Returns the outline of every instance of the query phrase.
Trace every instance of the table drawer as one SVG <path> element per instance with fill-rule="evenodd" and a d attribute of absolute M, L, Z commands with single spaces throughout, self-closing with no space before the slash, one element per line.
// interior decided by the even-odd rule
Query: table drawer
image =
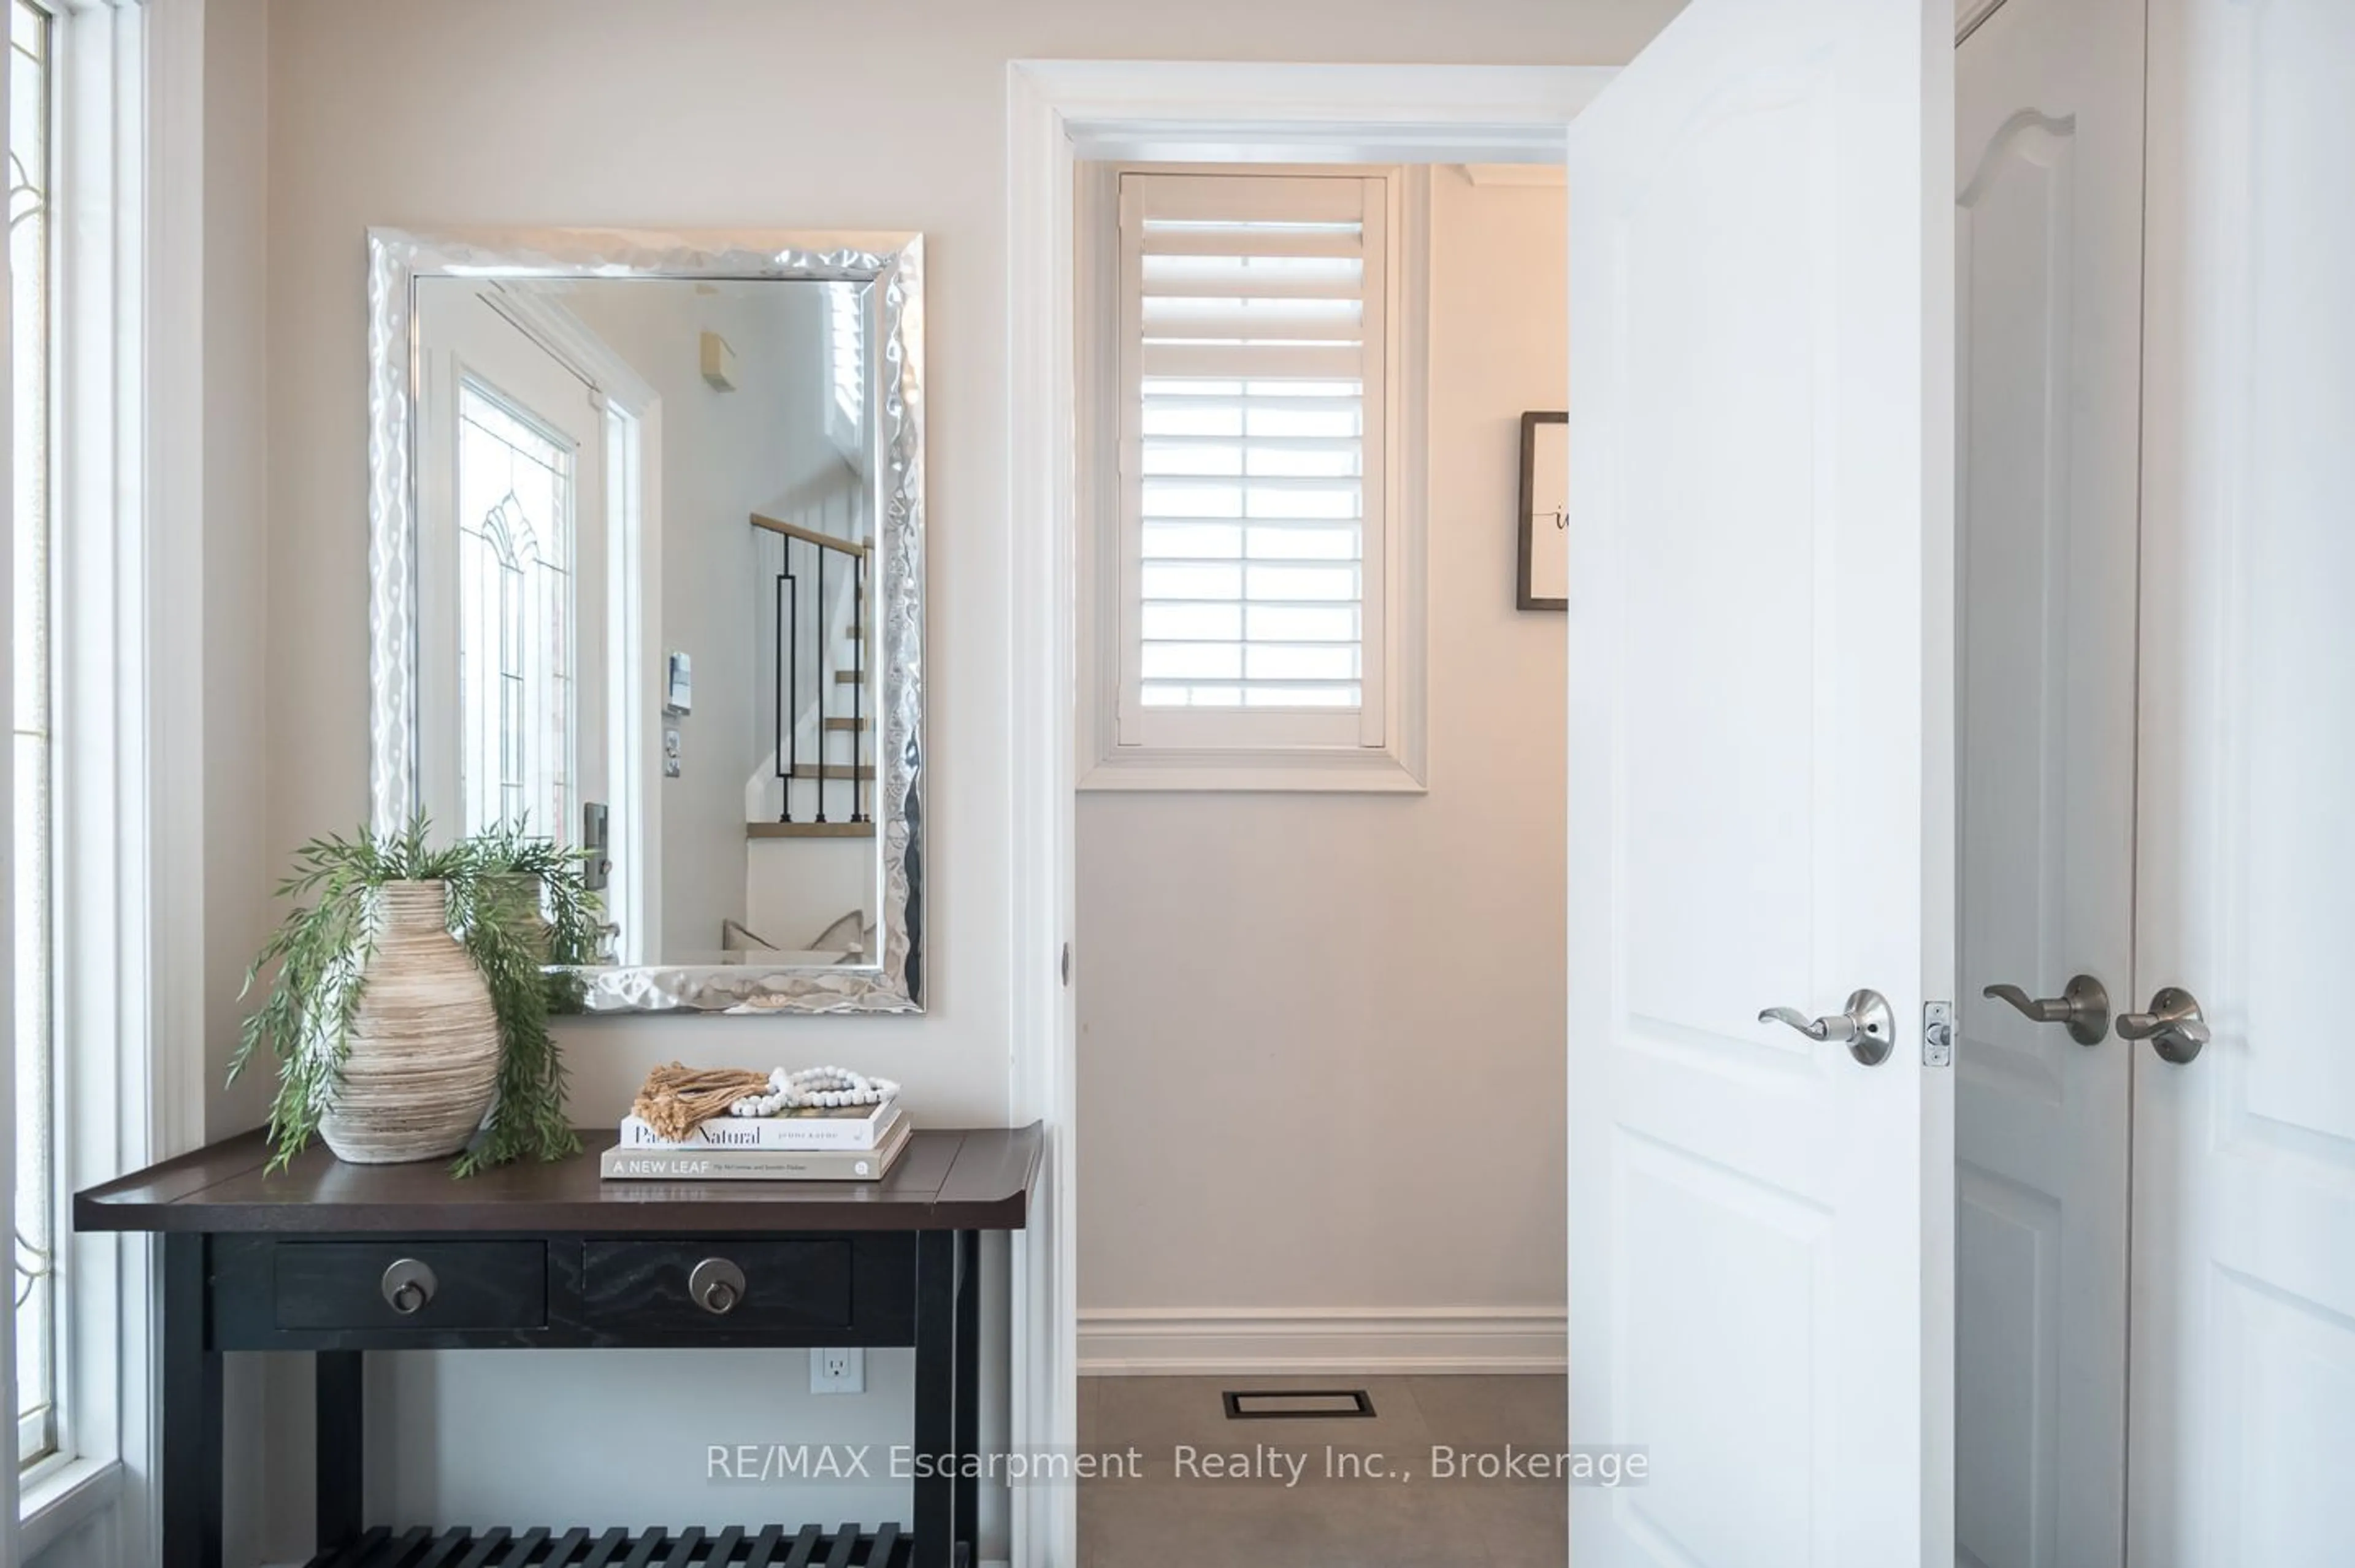
<path fill-rule="evenodd" d="M 592 1241 L 585 1243 L 581 1283 L 584 1317 L 595 1329 L 609 1332 L 672 1333 L 769 1331 L 847 1328 L 852 1321 L 853 1243 L 844 1238 L 799 1241 Z"/>
<path fill-rule="evenodd" d="M 275 1324 L 281 1329 L 314 1330 L 404 1329 L 419 1331 L 544 1328 L 548 1319 L 547 1243 L 539 1241 L 388 1241 L 382 1242 L 283 1242 L 274 1248 L 272 1287 Z"/>

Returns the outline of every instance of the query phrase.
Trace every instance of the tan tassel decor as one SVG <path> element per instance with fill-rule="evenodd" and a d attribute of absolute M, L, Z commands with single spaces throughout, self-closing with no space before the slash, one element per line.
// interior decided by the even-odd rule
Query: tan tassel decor
<path fill-rule="evenodd" d="M 675 1141 L 686 1138 L 704 1121 L 725 1114 L 737 1100 L 766 1093 L 770 1087 L 770 1074 L 753 1070 L 730 1068 L 688 1068 L 677 1061 L 653 1068 L 633 1104 L 632 1114 L 645 1120 L 661 1137 Z"/>

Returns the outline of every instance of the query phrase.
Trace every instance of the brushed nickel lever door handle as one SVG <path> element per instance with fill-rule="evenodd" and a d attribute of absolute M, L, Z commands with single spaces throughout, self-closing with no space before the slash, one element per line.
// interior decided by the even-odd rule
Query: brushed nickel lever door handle
<path fill-rule="evenodd" d="M 2155 992 L 2148 1012 L 2120 1014 L 2115 1022 L 2120 1036 L 2131 1040 L 2150 1040 L 2161 1060 L 2179 1066 L 2190 1062 L 2212 1036 L 2196 997 L 2180 987 L 2168 987 Z"/>
<path fill-rule="evenodd" d="M 2081 974 L 2072 976 L 2061 998 L 2032 998 L 2019 987 L 2009 984 L 1992 984 L 1984 988 L 1983 997 L 2002 1000 L 2036 1023 L 2064 1023 L 2072 1039 L 2083 1046 L 2097 1045 L 2106 1035 L 2110 1019 L 2110 1003 L 2105 987 L 2091 975 Z"/>
<path fill-rule="evenodd" d="M 1845 1042 L 1855 1060 L 1866 1066 L 1877 1065 L 1890 1055 L 1895 1037 L 1893 1014 L 1886 998 L 1870 988 L 1851 992 L 1844 1011 L 1814 1019 L 1791 1008 L 1771 1008 L 1759 1012 L 1759 1022 L 1780 1022 L 1814 1040 Z"/>

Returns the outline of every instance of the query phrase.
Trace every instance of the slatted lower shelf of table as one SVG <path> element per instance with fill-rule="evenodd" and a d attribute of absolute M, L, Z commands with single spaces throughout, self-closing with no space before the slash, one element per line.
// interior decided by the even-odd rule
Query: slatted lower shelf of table
<path fill-rule="evenodd" d="M 847 1523 L 830 1534 L 813 1524 L 795 1531 L 774 1525 L 755 1529 L 731 1526 L 710 1533 L 695 1527 L 673 1533 L 657 1529 L 635 1535 L 618 1528 L 598 1532 L 578 1528 L 559 1531 L 547 1529 L 435 1531 L 424 1526 L 397 1532 L 378 1526 L 346 1545 L 313 1557 L 307 1568 L 909 1568 L 913 1541 L 895 1524 L 884 1523 L 868 1531 Z"/>

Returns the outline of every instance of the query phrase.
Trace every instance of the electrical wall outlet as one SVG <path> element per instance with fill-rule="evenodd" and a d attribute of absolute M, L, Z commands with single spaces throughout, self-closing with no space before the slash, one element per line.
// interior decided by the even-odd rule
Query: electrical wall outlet
<path fill-rule="evenodd" d="M 812 1393 L 863 1393 L 865 1390 L 865 1356 L 862 1348 L 813 1348 L 810 1352 L 810 1385 Z"/>

